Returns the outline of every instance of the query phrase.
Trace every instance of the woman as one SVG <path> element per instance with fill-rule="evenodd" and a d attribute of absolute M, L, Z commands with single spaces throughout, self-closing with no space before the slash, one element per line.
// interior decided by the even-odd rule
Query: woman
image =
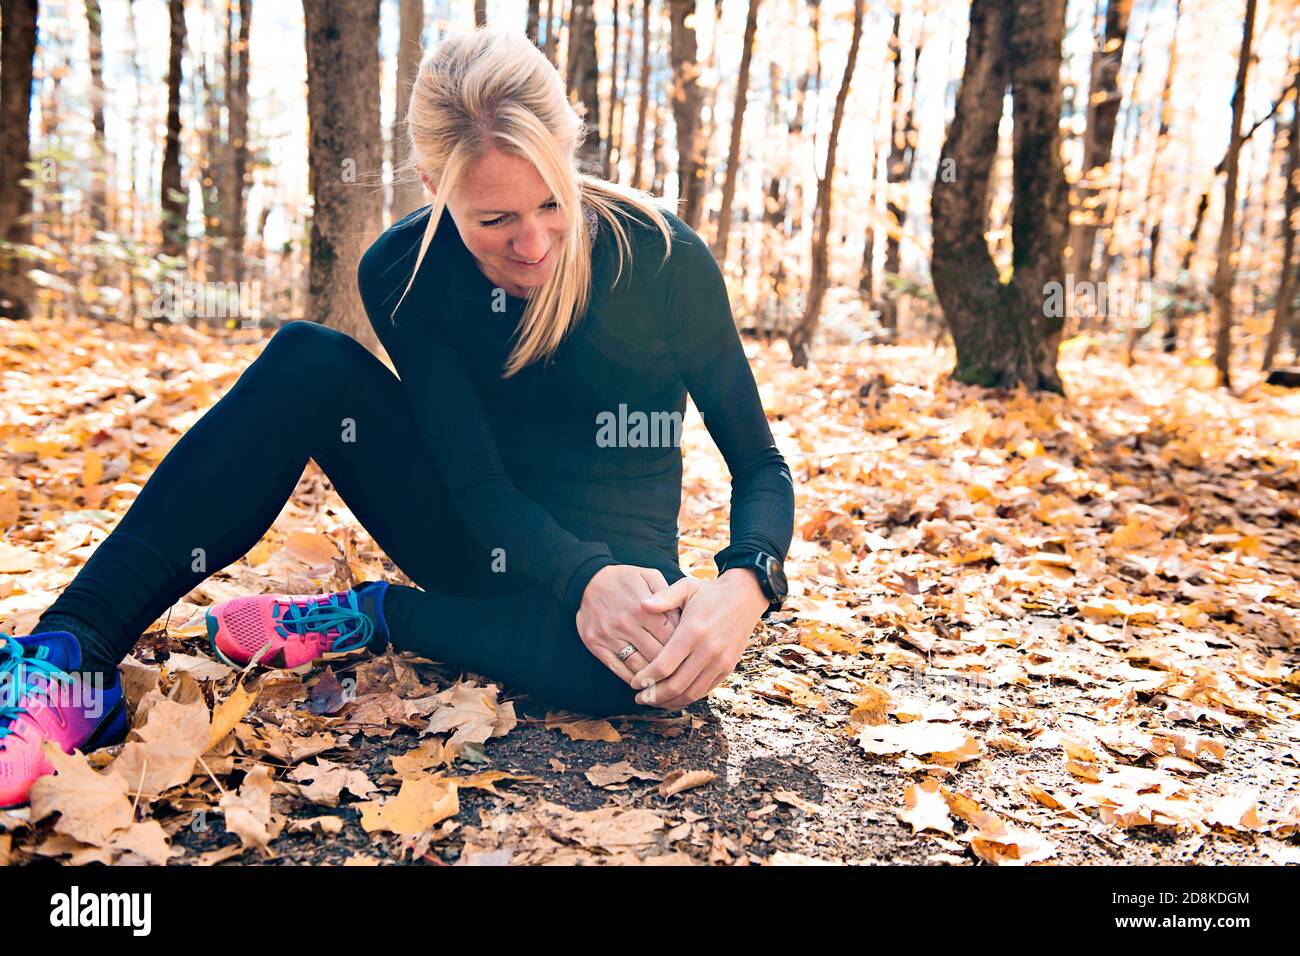
<path fill-rule="evenodd" d="M 149 623 L 213 572 L 237 560 L 258 542 L 289 499 L 308 459 L 315 459 L 358 520 L 419 589 L 370 581 L 330 595 L 257 595 L 221 602 L 207 613 L 212 646 L 228 662 L 296 666 L 329 651 L 390 645 L 489 676 L 550 703 L 593 715 L 680 708 L 704 696 L 734 668 L 759 618 L 785 595 L 781 569 L 794 526 L 792 478 L 771 436 L 733 321 L 720 270 L 699 236 L 643 193 L 578 173 L 574 157 L 584 131 L 553 66 L 521 35 L 486 29 L 444 41 L 422 62 L 407 115 L 413 162 L 434 201 L 386 230 L 360 260 L 359 287 L 366 311 L 401 379 L 351 337 L 305 320 L 284 324 L 227 394 L 173 446 L 121 521 L 27 637 L 8 638 L 0 648 L 0 667 L 13 676 L 17 699 L 0 712 L 0 806 L 22 802 L 33 780 L 51 769 L 39 748 L 43 739 L 85 749 L 117 741 L 127 729 L 115 668 Z M 682 475 L 678 431 L 688 389 L 732 471 L 731 544 L 716 556 L 720 576 L 710 582 L 687 578 L 677 565 L 677 527 Z M 103 683 L 97 695 L 54 693 Z"/>

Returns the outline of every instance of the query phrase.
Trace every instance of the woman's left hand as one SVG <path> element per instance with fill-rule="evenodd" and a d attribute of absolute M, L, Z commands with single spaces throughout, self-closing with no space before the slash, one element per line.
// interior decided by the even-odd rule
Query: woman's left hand
<path fill-rule="evenodd" d="M 753 573 L 745 569 L 732 569 L 715 580 L 703 581 L 687 577 L 643 600 L 642 606 L 646 611 L 666 612 L 673 608 L 681 608 L 681 617 L 671 636 L 656 658 L 634 676 L 632 687 L 642 688 L 636 698 L 637 703 L 668 709 L 680 709 L 701 698 L 733 671 L 745 649 L 756 625 L 769 603 Z"/>

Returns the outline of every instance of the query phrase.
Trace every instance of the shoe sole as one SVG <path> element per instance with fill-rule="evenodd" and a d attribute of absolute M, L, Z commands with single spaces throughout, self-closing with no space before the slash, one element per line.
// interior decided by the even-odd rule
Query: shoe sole
<path fill-rule="evenodd" d="M 213 652 L 221 662 L 237 670 L 242 670 L 241 666 L 236 664 L 224 655 L 218 647 L 217 642 L 218 623 L 216 619 L 209 610 L 205 616 L 206 628 L 211 648 Z"/>

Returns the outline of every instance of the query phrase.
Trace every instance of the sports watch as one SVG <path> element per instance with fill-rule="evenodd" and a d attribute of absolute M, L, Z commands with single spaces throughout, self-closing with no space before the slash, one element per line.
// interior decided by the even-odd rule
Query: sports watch
<path fill-rule="evenodd" d="M 761 551 L 751 550 L 731 554 L 718 563 L 719 575 L 735 568 L 746 568 L 753 571 L 757 577 L 762 591 L 769 601 L 769 606 L 765 615 L 781 610 L 788 592 L 788 583 L 780 559 Z"/>

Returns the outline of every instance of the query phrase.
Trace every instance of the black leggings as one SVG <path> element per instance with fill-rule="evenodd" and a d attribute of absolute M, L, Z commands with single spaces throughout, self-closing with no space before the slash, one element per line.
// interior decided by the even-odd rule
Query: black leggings
<path fill-rule="evenodd" d="M 292 494 L 309 458 L 317 462 L 351 511 L 389 557 L 419 588 L 390 586 L 383 605 L 393 646 L 491 678 L 556 706 L 598 716 L 652 711 L 633 703 L 633 690 L 586 649 L 577 632 L 574 617 L 546 588 L 516 574 L 493 572 L 493 558 L 464 527 L 396 376 L 380 360 L 344 333 L 305 320 L 283 325 L 225 396 L 181 437 L 158 466 L 131 507 L 46 614 L 75 616 L 101 634 L 118 663 L 152 622 L 208 576 L 241 558 L 262 538 Z M 663 568 L 670 583 L 683 573 L 675 566 Z"/>

